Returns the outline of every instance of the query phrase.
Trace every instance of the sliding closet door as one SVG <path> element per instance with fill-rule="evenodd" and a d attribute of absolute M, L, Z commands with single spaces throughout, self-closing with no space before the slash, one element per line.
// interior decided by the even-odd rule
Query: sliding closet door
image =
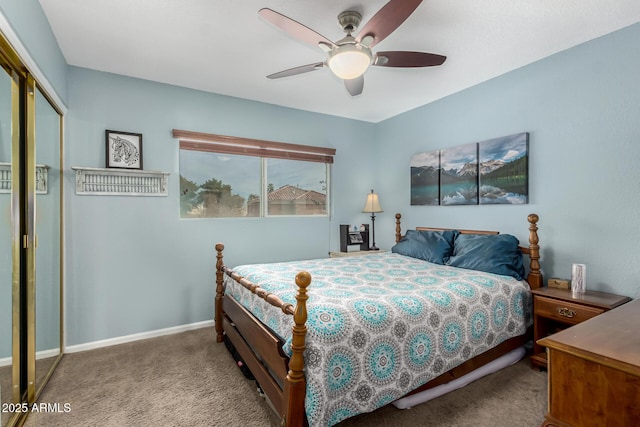
<path fill-rule="evenodd" d="M 0 426 L 21 426 L 27 413 L 21 409 L 34 403 L 61 358 L 62 330 L 61 326 L 62 240 L 61 226 L 62 210 L 61 156 L 62 114 L 53 105 L 45 93 L 39 90 L 35 80 L 10 45 L 0 34 L 0 399 L 3 404 L 1 413 Z"/>
<path fill-rule="evenodd" d="M 36 149 L 35 164 L 35 180 L 36 216 L 35 231 L 37 238 L 37 244 L 35 250 L 35 332 L 35 385 L 37 390 L 42 384 L 61 353 L 61 196 L 61 156 L 61 122 L 60 115 L 38 88 L 35 92 L 35 145 Z"/>
<path fill-rule="evenodd" d="M 21 254 L 20 240 L 21 232 L 21 207 L 23 203 L 23 184 L 20 180 L 20 166 L 12 167 L 21 163 L 21 131 L 20 111 L 21 101 L 20 97 L 23 87 L 23 79 L 14 71 L 12 61 L 0 52 L 0 388 L 2 405 L 19 402 L 22 396 L 19 385 L 21 380 L 20 363 L 21 353 L 20 328 L 22 311 L 20 307 L 20 298 L 23 273 L 20 262 Z M 1 411 L 0 424 L 4 426 L 15 417 L 12 413 Z"/>

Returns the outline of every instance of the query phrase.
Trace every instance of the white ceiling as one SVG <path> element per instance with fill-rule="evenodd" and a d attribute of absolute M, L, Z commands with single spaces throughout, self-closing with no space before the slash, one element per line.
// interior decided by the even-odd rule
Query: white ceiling
<path fill-rule="evenodd" d="M 320 0 L 39 0 L 50 23 L 66 61 L 72 65 L 279 105 L 366 121 L 377 122 L 433 101 L 576 45 L 640 21 L 640 0 L 425 0 L 399 28 L 372 50 L 414 50 L 447 55 L 447 61 L 440 67 L 409 69 L 372 67 L 366 72 L 363 95 L 350 97 L 342 84 L 327 68 L 297 76 L 275 80 L 266 79 L 266 75 L 294 67 L 324 60 L 326 55 L 320 50 L 295 40 L 258 16 L 258 10 L 267 6 L 307 26 L 334 42 L 345 35 L 337 23 L 337 14 L 345 10 L 358 10 L 363 16 L 362 27 L 388 0 Z"/>

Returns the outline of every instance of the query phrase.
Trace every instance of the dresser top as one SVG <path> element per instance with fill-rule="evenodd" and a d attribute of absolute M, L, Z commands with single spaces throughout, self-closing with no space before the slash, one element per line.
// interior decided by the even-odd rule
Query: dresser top
<path fill-rule="evenodd" d="M 586 321 L 549 336 L 538 341 L 541 345 L 575 355 L 635 375 L 640 377 L 640 299 L 636 299 Z"/>

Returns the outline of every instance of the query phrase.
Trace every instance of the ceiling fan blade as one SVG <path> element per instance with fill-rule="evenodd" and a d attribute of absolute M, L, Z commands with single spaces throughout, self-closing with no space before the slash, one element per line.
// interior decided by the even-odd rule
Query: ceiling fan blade
<path fill-rule="evenodd" d="M 321 43 L 323 43 L 333 47 L 334 43 L 330 40 L 302 24 L 288 17 L 268 8 L 259 9 L 259 15 L 291 36 L 297 39 L 305 42 L 317 47 Z"/>
<path fill-rule="evenodd" d="M 406 20 L 420 4 L 423 0 L 391 0 L 376 13 L 366 24 L 361 30 L 356 38 L 357 42 L 362 42 L 367 37 L 372 37 L 373 39 L 369 44 L 365 43 L 371 48 L 388 36 Z"/>
<path fill-rule="evenodd" d="M 296 67 L 279 72 L 272 74 L 267 76 L 267 78 L 272 79 L 287 77 L 317 70 L 323 68 L 324 64 L 322 61 L 318 63 L 314 63 Z"/>
<path fill-rule="evenodd" d="M 378 52 L 371 65 L 390 67 L 421 67 L 438 66 L 443 64 L 447 57 L 441 55 L 421 52 L 403 51 L 388 51 L 384 52 Z"/>
<path fill-rule="evenodd" d="M 356 96 L 361 94 L 363 90 L 364 82 L 364 76 L 362 75 L 353 79 L 344 79 L 345 86 L 347 90 L 351 96 Z"/>

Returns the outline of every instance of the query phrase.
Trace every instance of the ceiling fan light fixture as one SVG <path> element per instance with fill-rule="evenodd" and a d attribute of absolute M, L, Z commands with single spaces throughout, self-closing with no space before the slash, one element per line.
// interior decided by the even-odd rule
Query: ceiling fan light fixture
<path fill-rule="evenodd" d="M 387 0 L 386 4 L 374 14 L 358 32 L 356 36 L 351 35 L 360 27 L 362 16 L 358 11 L 346 10 L 338 15 L 338 24 L 346 34 L 344 38 L 334 42 L 306 26 L 280 13 L 268 8 L 259 9 L 259 15 L 291 36 L 314 47 L 319 47 L 326 55 L 326 61 L 299 66 L 268 75 L 267 78 L 274 79 L 307 73 L 327 66 L 335 76 L 341 79 L 348 93 L 352 96 L 361 95 L 364 85 L 363 75 L 370 66 L 393 68 L 410 68 L 439 66 L 446 60 L 445 56 L 423 52 L 405 51 L 394 51 L 378 52 L 374 55 L 372 49 L 398 28 L 415 10 L 423 0 Z"/>
<path fill-rule="evenodd" d="M 338 77 L 342 79 L 348 80 L 356 78 L 362 75 L 367 70 L 371 63 L 372 59 L 371 51 L 367 48 L 354 44 L 343 44 L 336 48 L 329 54 L 328 65 L 332 72 Z"/>

